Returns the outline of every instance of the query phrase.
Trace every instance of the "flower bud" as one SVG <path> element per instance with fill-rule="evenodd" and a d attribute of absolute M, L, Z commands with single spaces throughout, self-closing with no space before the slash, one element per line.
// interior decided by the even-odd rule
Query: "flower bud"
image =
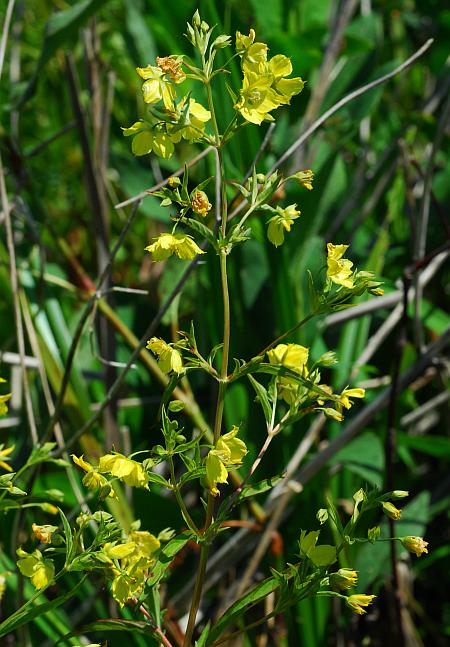
<path fill-rule="evenodd" d="M 407 536 L 400 539 L 402 545 L 408 552 L 416 554 L 417 557 L 419 557 L 424 553 L 429 553 L 427 548 L 428 544 L 422 537 L 412 536 Z"/>
<path fill-rule="evenodd" d="M 391 502 L 383 502 L 382 505 L 383 512 L 387 515 L 386 516 L 394 520 L 398 520 L 400 518 L 401 514 L 401 510 L 397 509 Z"/>
<path fill-rule="evenodd" d="M 360 615 L 365 614 L 366 612 L 364 607 L 366 607 L 373 602 L 376 597 L 375 595 L 356 594 L 350 596 L 346 598 L 346 602 L 347 606 L 355 612 Z"/>
<path fill-rule="evenodd" d="M 396 499 L 400 499 L 405 498 L 409 496 L 409 492 L 407 491 L 399 490 L 395 490 L 391 492 L 391 498 L 395 500 Z"/>
<path fill-rule="evenodd" d="M 194 194 L 191 200 L 191 207 L 194 212 L 195 213 L 204 217 L 207 215 L 212 206 L 208 198 L 207 194 L 203 191 L 199 191 L 197 190 Z"/>
<path fill-rule="evenodd" d="M 341 568 L 336 572 L 331 574 L 329 579 L 331 587 L 336 590 L 345 590 L 354 587 L 357 583 L 358 575 L 357 571 L 345 568 Z"/>

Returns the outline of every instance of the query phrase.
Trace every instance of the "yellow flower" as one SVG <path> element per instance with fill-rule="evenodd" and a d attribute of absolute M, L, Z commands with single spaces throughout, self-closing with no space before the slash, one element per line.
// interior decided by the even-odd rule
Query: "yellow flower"
<path fill-rule="evenodd" d="M 241 439 L 235 438 L 240 428 L 233 426 L 232 431 L 220 437 L 214 449 L 210 450 L 206 459 L 206 480 L 211 493 L 214 497 L 220 494 L 217 484 L 222 483 L 227 483 L 228 477 L 228 472 L 227 467 L 241 463 L 243 458 L 247 453 L 247 449 L 245 444 Z"/>
<path fill-rule="evenodd" d="M 309 349 L 299 344 L 279 344 L 267 353 L 270 364 L 275 364 L 284 366 L 292 370 L 301 375 L 308 373 L 306 365 L 309 357 Z M 302 387 L 293 379 L 289 377 L 280 377 L 277 384 L 278 396 L 288 404 L 293 404 L 296 400 Z"/>
<path fill-rule="evenodd" d="M 0 395 L 0 416 L 6 415 L 8 411 L 8 406 L 7 408 L 6 402 L 11 398 L 11 394 L 9 393 L 10 394 Z M 0 383 L 4 383 L 5 381 L 4 379 L 0 378 Z"/>
<path fill-rule="evenodd" d="M 33 535 L 36 539 L 45 544 L 51 544 L 53 534 L 58 530 L 58 526 L 46 525 L 38 525 L 33 522 L 32 527 Z"/>
<path fill-rule="evenodd" d="M 236 33 L 236 52 L 241 55 L 245 53 L 245 52 L 254 42 L 256 35 L 254 29 L 250 29 L 249 35 L 245 36 L 238 31 Z"/>
<path fill-rule="evenodd" d="M 166 109 L 173 110 L 174 105 L 173 100 L 175 96 L 175 90 L 170 80 L 167 80 L 165 73 L 160 67 L 148 65 L 144 68 L 135 68 L 140 77 L 144 79 L 142 90 L 144 102 L 150 104 L 154 104 L 162 100 Z"/>
<path fill-rule="evenodd" d="M 2 600 L 4 593 L 6 589 L 6 578 L 4 574 L 0 574 L 0 601 Z"/>
<path fill-rule="evenodd" d="M 211 203 L 209 201 L 207 194 L 203 191 L 196 191 L 192 198 L 191 203 L 191 207 L 194 212 L 195 213 L 204 217 L 205 217 L 212 207 Z"/>
<path fill-rule="evenodd" d="M 243 85 L 240 93 L 240 97 L 235 105 L 235 109 L 239 111 L 246 121 L 259 125 L 261 124 L 263 120 L 273 121 L 273 117 L 269 113 L 280 105 L 276 92 L 271 87 L 273 80 L 272 74 L 266 74 L 250 71 L 244 72 Z"/>
<path fill-rule="evenodd" d="M 121 544 L 116 542 L 108 542 L 104 544 L 103 548 L 103 552 L 111 559 L 123 559 L 129 557 L 134 553 L 136 549 L 136 545 L 133 541 L 129 541 L 129 542 Z"/>
<path fill-rule="evenodd" d="M 327 277 L 336 284 L 341 285 L 350 289 L 354 287 L 354 282 L 351 269 L 353 265 L 352 261 L 342 258 L 349 245 L 335 245 L 331 243 L 327 243 L 327 250 L 328 254 L 327 259 Z"/>
<path fill-rule="evenodd" d="M 17 565 L 20 571 L 25 577 L 29 577 L 35 588 L 39 590 L 44 588 L 53 580 L 55 569 L 52 561 L 44 558 L 41 552 L 37 549 L 30 554 L 20 548 L 16 552 L 21 559 L 17 560 Z"/>
<path fill-rule="evenodd" d="M 424 553 L 428 553 L 427 546 L 430 544 L 421 537 L 415 536 L 405 536 L 407 537 L 399 538 L 404 548 L 410 552 L 416 554 L 417 557 L 419 557 Z"/>
<path fill-rule="evenodd" d="M 366 613 L 365 607 L 372 603 L 376 596 L 374 595 L 356 594 L 350 596 L 346 598 L 346 603 L 348 607 L 358 614 L 361 615 Z"/>
<path fill-rule="evenodd" d="M 138 487 L 142 487 L 148 489 L 148 483 L 149 479 L 141 463 L 133 460 L 119 453 L 103 455 L 99 461 L 99 471 L 103 473 L 109 473 L 123 481 L 126 485 Z"/>
<path fill-rule="evenodd" d="M 300 171 L 290 177 L 293 179 L 295 179 L 308 190 L 313 190 L 313 186 L 312 183 L 314 178 L 314 174 L 312 170 L 306 169 L 307 170 Z"/>
<path fill-rule="evenodd" d="M 100 497 L 104 498 L 108 496 L 112 498 L 117 498 L 115 493 L 112 487 L 106 478 L 97 471 L 91 464 L 84 460 L 83 455 L 79 457 L 73 454 L 71 456 L 74 463 L 83 469 L 86 473 L 82 480 L 84 486 L 91 490 L 99 490 Z"/>
<path fill-rule="evenodd" d="M 276 55 L 270 59 L 267 68 L 269 72 L 273 75 L 274 80 L 272 86 L 278 94 L 280 103 L 284 103 L 288 104 L 293 96 L 301 92 L 304 86 L 304 83 L 301 77 L 297 77 L 289 79 L 284 77 L 289 76 L 293 71 L 290 59 L 283 55 Z"/>
<path fill-rule="evenodd" d="M 297 344 L 292 343 L 288 344 L 279 344 L 274 348 L 266 353 L 270 364 L 279 364 L 287 367 L 301 374 L 308 360 L 309 354 L 309 349 Z"/>
<path fill-rule="evenodd" d="M 264 43 L 254 41 L 256 33 L 252 29 L 248 36 L 244 36 L 238 31 L 236 35 L 236 51 L 241 57 L 241 63 L 243 74 L 243 85 L 240 92 L 240 97 L 234 108 L 239 110 L 244 119 L 258 125 L 264 120 L 274 120 L 269 113 L 281 105 L 290 103 L 292 96 L 299 93 L 303 89 L 304 83 L 300 77 L 290 79 L 286 78 L 292 73 L 292 66 L 290 60 L 283 55 L 277 55 L 267 61 L 268 46 Z"/>
<path fill-rule="evenodd" d="M 273 216 L 268 222 L 268 228 L 267 235 L 270 242 L 276 247 L 280 246 L 284 241 L 284 233 L 285 231 L 289 232 L 295 219 L 299 217 L 301 212 L 296 209 L 297 205 L 293 204 L 284 209 L 277 207 L 277 215 Z"/>
<path fill-rule="evenodd" d="M 158 365 L 162 372 L 166 374 L 170 373 L 172 371 L 180 375 L 183 371 L 182 357 L 180 353 L 170 345 L 160 338 L 154 337 L 147 342 L 146 348 L 150 350 L 158 357 Z"/>
<path fill-rule="evenodd" d="M 382 505 L 383 512 L 390 518 L 394 520 L 398 520 L 401 516 L 401 510 L 397 509 L 391 502 L 383 502 Z"/>
<path fill-rule="evenodd" d="M 166 159 L 170 158 L 174 150 L 173 137 L 160 127 L 151 128 L 149 125 L 142 121 L 140 121 L 127 128 L 122 128 L 124 136 L 132 136 L 132 151 L 134 155 L 139 156 L 146 155 L 153 151 L 157 155 Z"/>
<path fill-rule="evenodd" d="M 136 552 L 145 557 L 151 557 L 155 551 L 159 549 L 160 545 L 160 542 L 154 535 L 147 531 L 132 531 L 129 535 L 130 540 L 132 540 L 135 544 Z"/>
<path fill-rule="evenodd" d="M 6 448 L 4 450 L 4 446 L 2 443 L 0 446 L 0 468 L 4 469 L 5 471 L 12 472 L 13 470 L 9 464 L 5 461 L 9 461 L 10 459 L 9 455 L 14 451 L 15 447 L 15 445 L 10 446 L 12 447 Z"/>
<path fill-rule="evenodd" d="M 334 589 L 341 590 L 345 590 L 352 587 L 356 586 L 358 577 L 357 571 L 345 568 L 341 568 L 337 572 L 330 574 L 330 584 Z"/>
<path fill-rule="evenodd" d="M 192 260 L 198 254 L 206 253 L 200 249 L 191 236 L 183 234 L 173 234 L 165 233 L 156 238 L 153 243 L 145 248 L 148 252 L 152 253 L 155 262 L 162 261 L 175 254 L 179 258 L 183 260 Z"/>
<path fill-rule="evenodd" d="M 169 76 L 171 80 L 178 84 L 183 82 L 186 78 L 186 76 L 182 69 L 182 57 L 178 56 L 169 56 L 165 57 L 157 57 L 156 61 L 158 66 L 163 72 Z"/>
<path fill-rule="evenodd" d="M 341 411 L 343 407 L 350 409 L 353 403 L 350 398 L 365 398 L 365 389 L 359 388 L 354 388 L 352 389 L 344 389 L 344 390 L 339 397 L 338 404 L 338 410 Z"/>
<path fill-rule="evenodd" d="M 176 143 L 180 141 L 182 137 L 186 140 L 191 141 L 196 141 L 202 138 L 204 134 L 206 124 L 211 118 L 211 113 L 207 110 L 198 102 L 191 98 L 189 101 L 189 110 L 186 124 L 181 126 L 173 126 L 170 130 L 170 135 L 173 142 Z M 183 109 L 186 100 L 186 96 L 180 103 L 179 108 Z"/>

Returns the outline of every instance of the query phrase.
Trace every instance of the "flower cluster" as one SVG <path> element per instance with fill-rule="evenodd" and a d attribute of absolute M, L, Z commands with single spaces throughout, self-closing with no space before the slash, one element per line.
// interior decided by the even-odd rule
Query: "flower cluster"
<path fill-rule="evenodd" d="M 236 38 L 236 51 L 241 58 L 241 64 L 243 75 L 242 87 L 235 107 L 246 121 L 259 125 L 265 120 L 274 121 L 270 113 L 282 105 L 289 104 L 292 97 L 301 92 L 304 86 L 303 80 L 299 77 L 287 78 L 292 72 L 292 65 L 290 59 L 283 55 L 277 55 L 268 60 L 267 56 L 268 48 L 265 43 L 255 42 L 255 33 L 252 28 L 247 37 L 237 31 Z"/>
<path fill-rule="evenodd" d="M 120 480 L 127 485 L 136 487 L 140 487 L 148 489 L 149 478 L 142 464 L 119 453 L 111 453 L 100 457 L 98 465 L 94 466 L 85 460 L 82 456 L 78 457 L 72 453 L 72 458 L 73 462 L 86 472 L 82 482 L 90 490 L 99 490 L 99 494 L 101 498 L 116 496 L 111 484 L 103 474 L 107 474 Z"/>
<path fill-rule="evenodd" d="M 221 436 L 213 449 L 209 451 L 206 460 L 206 477 L 208 488 L 213 496 L 218 496 L 220 493 L 217 485 L 220 483 L 227 483 L 228 479 L 228 467 L 239 465 L 244 457 L 247 453 L 247 449 L 245 443 L 236 437 L 239 431 L 238 426 L 233 426 L 232 430 L 228 433 Z"/>
<path fill-rule="evenodd" d="M 109 566 L 108 574 L 112 579 L 111 591 L 115 600 L 122 606 L 131 598 L 138 597 L 143 590 L 146 578 L 155 561 L 155 554 L 160 546 L 160 541 L 152 534 L 146 531 L 131 531 L 124 542 L 109 542 L 105 543 L 100 554 L 96 556 Z"/>
<path fill-rule="evenodd" d="M 211 118 L 211 113 L 194 99 L 183 95 L 178 102 L 176 86 L 182 83 L 187 79 L 182 67 L 182 56 L 169 56 L 156 58 L 157 66 L 149 65 L 143 68 L 136 68 L 137 73 L 144 81 L 142 88 L 143 102 L 151 107 L 145 119 L 141 119 L 128 128 L 123 128 L 123 135 L 133 137 L 132 144 L 132 150 L 135 155 L 140 156 L 153 152 L 157 155 L 166 159 L 171 157 L 174 151 L 174 144 L 183 139 L 191 142 L 202 140 L 205 136 L 205 125 Z"/>

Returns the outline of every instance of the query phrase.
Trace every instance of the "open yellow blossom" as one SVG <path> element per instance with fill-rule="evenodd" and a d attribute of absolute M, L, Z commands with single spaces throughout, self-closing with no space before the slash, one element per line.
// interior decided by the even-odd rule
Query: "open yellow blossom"
<path fill-rule="evenodd" d="M 292 72 L 292 65 L 289 58 L 283 55 L 276 55 L 268 61 L 267 56 L 268 48 L 266 44 L 261 42 L 255 42 L 255 30 L 250 30 L 249 36 L 244 36 L 238 31 L 236 35 L 236 50 L 240 57 L 243 74 L 243 83 L 238 100 L 235 107 L 247 121 L 259 125 L 264 120 L 272 121 L 273 117 L 269 113 L 280 106 L 289 103 L 293 95 L 298 94 L 303 89 L 304 83 L 300 77 L 292 78 L 287 78 Z"/>
<path fill-rule="evenodd" d="M 193 196 L 191 202 L 191 207 L 194 212 L 195 213 L 204 217 L 208 214 L 212 207 L 207 195 L 204 191 L 196 191 Z"/>
<path fill-rule="evenodd" d="M 289 368 L 297 372 L 302 373 L 305 366 L 308 360 L 309 354 L 309 349 L 303 346 L 292 343 L 287 344 L 279 344 L 271 350 L 267 352 L 269 363 L 274 364 L 280 364 Z"/>
<path fill-rule="evenodd" d="M 136 551 L 141 555 L 147 557 L 151 557 L 155 551 L 160 548 L 160 542 L 154 535 L 147 531 L 132 531 L 129 535 L 129 539 L 134 542 Z"/>
<path fill-rule="evenodd" d="M 162 372 L 166 374 L 173 372 L 180 374 L 183 372 L 183 366 L 181 354 L 170 345 L 160 338 L 154 337 L 147 342 L 146 348 L 148 349 L 158 357 L 158 365 Z"/>
<path fill-rule="evenodd" d="M 350 289 L 354 287 L 354 282 L 351 269 L 353 264 L 350 260 L 342 258 L 349 246 L 347 245 L 335 245 L 331 243 L 327 243 L 327 250 L 328 254 L 327 259 L 327 275 L 330 280 L 336 284 L 341 285 Z"/>
<path fill-rule="evenodd" d="M 50 584 L 54 577 L 55 569 L 52 561 L 43 557 L 42 553 L 37 549 L 30 554 L 20 548 L 16 551 L 20 559 L 17 561 L 17 565 L 20 571 L 25 577 L 29 577 L 35 588 L 39 590 L 44 588 Z"/>
<path fill-rule="evenodd" d="M 350 398 L 365 398 L 365 389 L 359 388 L 353 388 L 351 389 L 344 389 L 339 398 L 337 405 L 338 410 L 342 411 L 343 406 L 344 407 L 349 410 L 353 404 L 352 400 Z"/>
<path fill-rule="evenodd" d="M 423 553 L 428 553 L 427 547 L 429 544 L 422 537 L 414 536 L 404 536 L 406 537 L 400 538 L 400 540 L 403 546 L 408 552 L 413 553 L 419 558 Z"/>
<path fill-rule="evenodd" d="M 277 207 L 277 215 L 273 216 L 268 222 L 268 226 L 267 235 L 270 242 L 276 247 L 280 246 L 284 241 L 284 237 L 285 231 L 289 232 L 294 221 L 299 217 L 301 212 L 296 209 L 297 205 L 293 204 L 285 208 Z"/>
<path fill-rule="evenodd" d="M 244 76 L 242 90 L 241 88 L 240 97 L 235 106 L 239 111 L 246 121 L 259 125 L 265 120 L 273 122 L 273 118 L 269 113 L 273 110 L 279 107 L 280 103 L 276 93 L 272 88 L 273 77 L 269 74 L 263 74 L 248 71 Z"/>
<path fill-rule="evenodd" d="M 173 255 L 183 260 L 192 260 L 196 255 L 205 253 L 195 242 L 191 236 L 183 234 L 173 234 L 165 233 L 156 238 L 153 243 L 145 248 L 148 252 L 152 253 L 155 262 L 164 260 Z"/>
<path fill-rule="evenodd" d="M 0 444 L 0 468 L 1 468 L 9 472 L 13 471 L 12 467 L 6 462 L 10 460 L 10 455 L 14 450 L 16 445 L 12 445 L 12 446 L 8 448 L 4 448 L 4 444 Z"/>
<path fill-rule="evenodd" d="M 130 556 L 134 553 L 136 549 L 136 545 L 132 540 L 123 544 L 115 542 L 108 542 L 104 544 L 102 551 L 111 559 L 123 559 Z"/>
<path fill-rule="evenodd" d="M 291 62 L 289 58 L 283 55 L 276 55 L 270 59 L 267 66 L 267 70 L 273 75 L 273 79 L 272 87 L 277 93 L 280 103 L 284 103 L 288 104 L 293 96 L 301 92 L 304 86 L 304 82 L 300 77 L 286 78 L 291 74 L 293 70 Z"/>
<path fill-rule="evenodd" d="M 159 127 L 152 127 L 148 124 L 142 121 L 138 121 L 128 128 L 122 128 L 124 136 L 132 136 L 132 153 L 137 156 L 142 156 L 153 152 L 157 155 L 166 159 L 170 158 L 174 151 L 174 145 L 172 136 L 167 133 L 163 126 Z"/>
<path fill-rule="evenodd" d="M 346 603 L 348 607 L 358 614 L 362 615 L 366 613 L 365 607 L 372 603 L 376 596 L 374 595 L 356 594 L 350 596 L 346 598 Z"/>
<path fill-rule="evenodd" d="M 95 467 L 85 460 L 81 454 L 80 458 L 73 454 L 71 456 L 74 463 L 86 472 L 86 473 L 82 480 L 82 484 L 90 490 L 99 490 L 101 498 L 104 498 L 108 496 L 112 498 L 116 498 L 116 495 L 111 485 L 106 478 L 97 471 Z"/>
<path fill-rule="evenodd" d="M 173 110 L 174 105 L 173 100 L 175 96 L 175 90 L 171 81 L 167 79 L 165 73 L 160 67 L 148 65 L 144 68 L 135 68 L 140 77 L 144 79 L 142 90 L 144 102 L 150 104 L 154 104 L 162 100 L 166 109 Z"/>
<path fill-rule="evenodd" d="M 218 483 L 227 483 L 228 479 L 228 466 L 240 464 L 247 453 L 247 449 L 245 443 L 236 437 L 239 430 L 238 426 L 233 426 L 232 431 L 220 437 L 214 449 L 210 450 L 206 459 L 206 480 L 212 496 L 218 496 L 220 493 L 217 487 Z"/>
<path fill-rule="evenodd" d="M 45 544 L 51 544 L 53 534 L 58 530 L 58 526 L 48 525 L 38 525 L 33 522 L 32 529 L 34 538 Z"/>
<path fill-rule="evenodd" d="M 330 574 L 330 584 L 333 589 L 340 590 L 345 590 L 356 586 L 358 578 L 358 574 L 357 571 L 346 568 L 341 568 L 337 572 Z"/>
<path fill-rule="evenodd" d="M 304 187 L 309 190 L 313 190 L 313 187 L 312 183 L 314 178 L 314 174 L 312 170 L 306 169 L 307 170 L 300 171 L 289 177 L 292 179 L 295 179 Z"/>
<path fill-rule="evenodd" d="M 292 344 L 279 344 L 267 353 L 270 364 L 282 365 L 292 370 L 301 375 L 308 372 L 306 366 L 309 355 L 309 349 L 303 346 L 290 343 Z M 279 377 L 277 385 L 278 393 L 279 398 L 292 405 L 296 400 L 302 387 L 291 377 Z"/>
<path fill-rule="evenodd" d="M 141 463 L 133 460 L 119 453 L 111 453 L 100 457 L 98 470 L 103 473 L 108 473 L 118 478 L 126 484 L 130 486 L 141 487 L 148 489 L 148 484 L 149 478 Z"/>

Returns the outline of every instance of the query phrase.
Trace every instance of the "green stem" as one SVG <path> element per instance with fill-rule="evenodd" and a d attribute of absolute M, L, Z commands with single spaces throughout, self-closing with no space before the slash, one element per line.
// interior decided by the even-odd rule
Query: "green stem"
<path fill-rule="evenodd" d="M 181 510 L 185 520 L 191 530 L 197 534 L 199 533 L 198 529 L 195 523 L 189 513 L 186 507 L 185 503 L 181 494 L 176 480 L 173 459 L 171 455 L 169 455 L 168 458 L 170 469 L 171 477 L 171 481 L 174 493 L 179 506 Z"/>
<path fill-rule="evenodd" d="M 214 429 L 214 444 L 216 444 L 221 434 L 225 394 L 228 382 L 227 378 L 229 357 L 230 339 L 230 305 L 227 272 L 227 252 L 221 247 L 220 254 L 220 267 L 223 303 L 223 346 L 220 379 L 216 406 Z M 213 537 L 209 537 L 202 545 L 196 579 L 183 647 L 191 647 L 198 609 L 200 605 L 209 551 L 209 545 Z M 210 79 L 205 75 L 205 84 L 212 125 L 215 138 L 220 170 L 220 196 L 221 218 L 221 229 L 222 239 L 226 234 L 227 212 L 226 183 L 225 172 L 221 146 L 221 140 L 216 117 L 210 83 Z M 210 492 L 208 498 L 207 509 L 203 534 L 206 535 L 213 521 L 215 499 Z M 202 55 L 203 70 L 207 69 L 204 55 Z"/>

